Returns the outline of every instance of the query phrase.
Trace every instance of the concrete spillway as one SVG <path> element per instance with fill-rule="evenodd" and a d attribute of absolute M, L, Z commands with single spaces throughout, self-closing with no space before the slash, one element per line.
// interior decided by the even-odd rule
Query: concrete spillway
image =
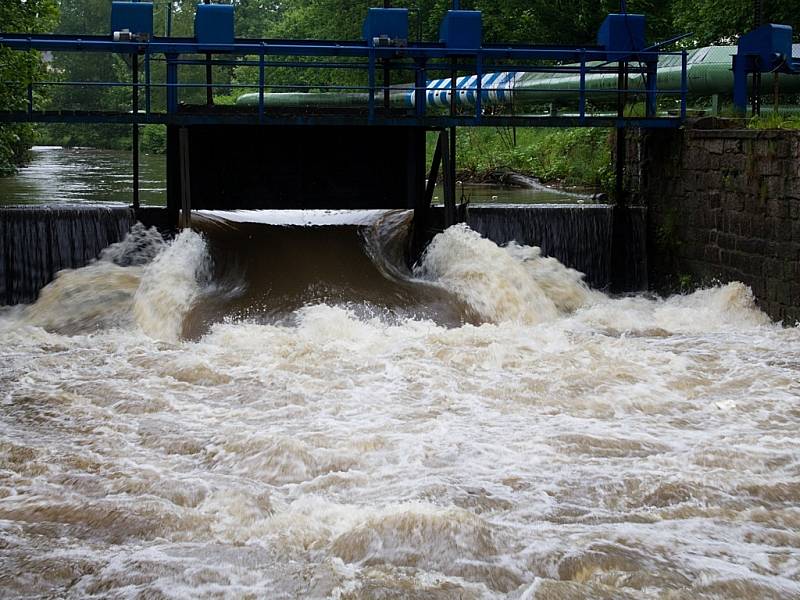
<path fill-rule="evenodd" d="M 33 207 L 3 208 L 0 212 L 0 304 L 15 304 L 35 300 L 41 288 L 52 280 L 58 271 L 82 267 L 97 257 L 104 248 L 122 239 L 135 222 L 133 211 L 126 207 Z"/>

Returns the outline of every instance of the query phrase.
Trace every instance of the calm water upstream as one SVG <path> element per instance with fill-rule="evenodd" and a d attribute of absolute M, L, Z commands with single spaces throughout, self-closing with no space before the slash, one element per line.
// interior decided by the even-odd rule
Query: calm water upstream
<path fill-rule="evenodd" d="M 20 170 L 16 177 L 0 178 L 0 205 L 41 204 L 53 204 L 130 203 L 132 198 L 131 157 L 129 152 L 88 148 L 65 148 L 49 146 L 33 147 L 33 156 L 30 164 Z M 140 159 L 140 202 L 150 205 L 165 205 L 165 157 L 141 154 Z"/>
<path fill-rule="evenodd" d="M 88 148 L 69 148 L 34 146 L 32 162 L 14 177 L 0 179 L 0 205 L 25 204 L 103 203 L 110 202 L 130 203 L 132 196 L 131 157 L 129 152 Z M 556 190 L 540 189 L 527 189 L 478 184 L 457 185 L 457 195 L 473 203 L 574 203 L 585 197 Z M 164 206 L 166 191 L 165 160 L 163 156 L 141 154 L 140 159 L 140 200 L 144 205 Z M 441 190 L 437 187 L 435 202 L 440 202 Z"/>
<path fill-rule="evenodd" d="M 744 285 L 734 283 L 664 300 L 643 296 L 613 298 L 585 287 L 579 274 L 525 246 L 500 247 L 459 225 L 438 236 L 413 272 L 405 268 L 400 254 L 410 215 L 401 211 L 291 214 L 265 211 L 240 214 L 204 213 L 171 243 L 140 228 L 86 268 L 63 272 L 32 305 L 0 308 L 0 596 L 30 598 L 311 598 L 370 599 L 799 598 L 800 589 L 800 329 L 769 322 Z"/>

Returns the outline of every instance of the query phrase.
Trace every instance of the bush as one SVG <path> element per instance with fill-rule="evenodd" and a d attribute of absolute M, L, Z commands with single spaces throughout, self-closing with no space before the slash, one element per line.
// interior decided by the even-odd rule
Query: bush
<path fill-rule="evenodd" d="M 166 130 L 166 126 L 150 124 L 152 125 L 146 125 L 141 128 L 140 139 L 140 150 L 148 154 L 165 154 L 167 141 Z"/>
<path fill-rule="evenodd" d="M 9 176 L 15 174 L 18 167 L 22 166 L 30 160 L 30 148 L 33 144 L 35 138 L 33 126 L 27 124 L 11 124 L 0 126 L 0 177 Z"/>
<path fill-rule="evenodd" d="M 545 182 L 556 182 L 568 185 L 591 187 L 608 191 L 613 185 L 610 130 L 598 128 L 573 128 L 569 129 L 521 128 L 516 131 L 516 144 L 511 130 L 502 128 L 462 128 L 457 131 L 457 169 L 481 180 L 494 170 L 506 168 L 535 177 Z M 436 135 L 430 135 L 428 142 L 428 155 L 432 156 Z"/>

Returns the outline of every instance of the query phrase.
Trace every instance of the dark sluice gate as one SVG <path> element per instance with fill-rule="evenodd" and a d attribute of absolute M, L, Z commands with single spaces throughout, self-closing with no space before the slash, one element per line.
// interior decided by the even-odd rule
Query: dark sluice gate
<path fill-rule="evenodd" d="M 188 151 L 191 209 L 352 209 L 413 208 L 422 201 L 426 174 L 424 129 L 403 127 L 279 126 L 260 127 L 229 125 L 225 126 L 187 126 L 185 132 Z M 176 220 L 181 197 L 180 127 L 168 127 L 168 205 Z"/>
<path fill-rule="evenodd" d="M 134 223 L 134 212 L 126 207 L 96 207 L 25 207 L 0 209 L 0 304 L 14 304 L 32 302 L 37 298 L 39 290 L 52 280 L 55 274 L 62 269 L 79 268 L 96 258 L 104 248 L 123 239 Z"/>

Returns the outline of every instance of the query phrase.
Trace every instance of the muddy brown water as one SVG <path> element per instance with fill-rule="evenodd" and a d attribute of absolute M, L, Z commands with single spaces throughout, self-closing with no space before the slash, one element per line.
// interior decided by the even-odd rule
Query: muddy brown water
<path fill-rule="evenodd" d="M 737 282 L 665 300 L 641 295 L 613 298 L 586 288 L 579 274 L 525 246 L 499 247 L 462 226 L 438 237 L 413 273 L 398 258 L 408 215 L 381 211 L 358 214 L 250 215 L 249 220 L 207 213 L 169 244 L 142 230 L 86 268 L 62 272 L 33 305 L 0 308 L 0 596 L 27 598 L 512 598 L 521 599 L 638 598 L 800 598 L 800 329 L 773 323 L 755 306 L 750 290 Z"/>

